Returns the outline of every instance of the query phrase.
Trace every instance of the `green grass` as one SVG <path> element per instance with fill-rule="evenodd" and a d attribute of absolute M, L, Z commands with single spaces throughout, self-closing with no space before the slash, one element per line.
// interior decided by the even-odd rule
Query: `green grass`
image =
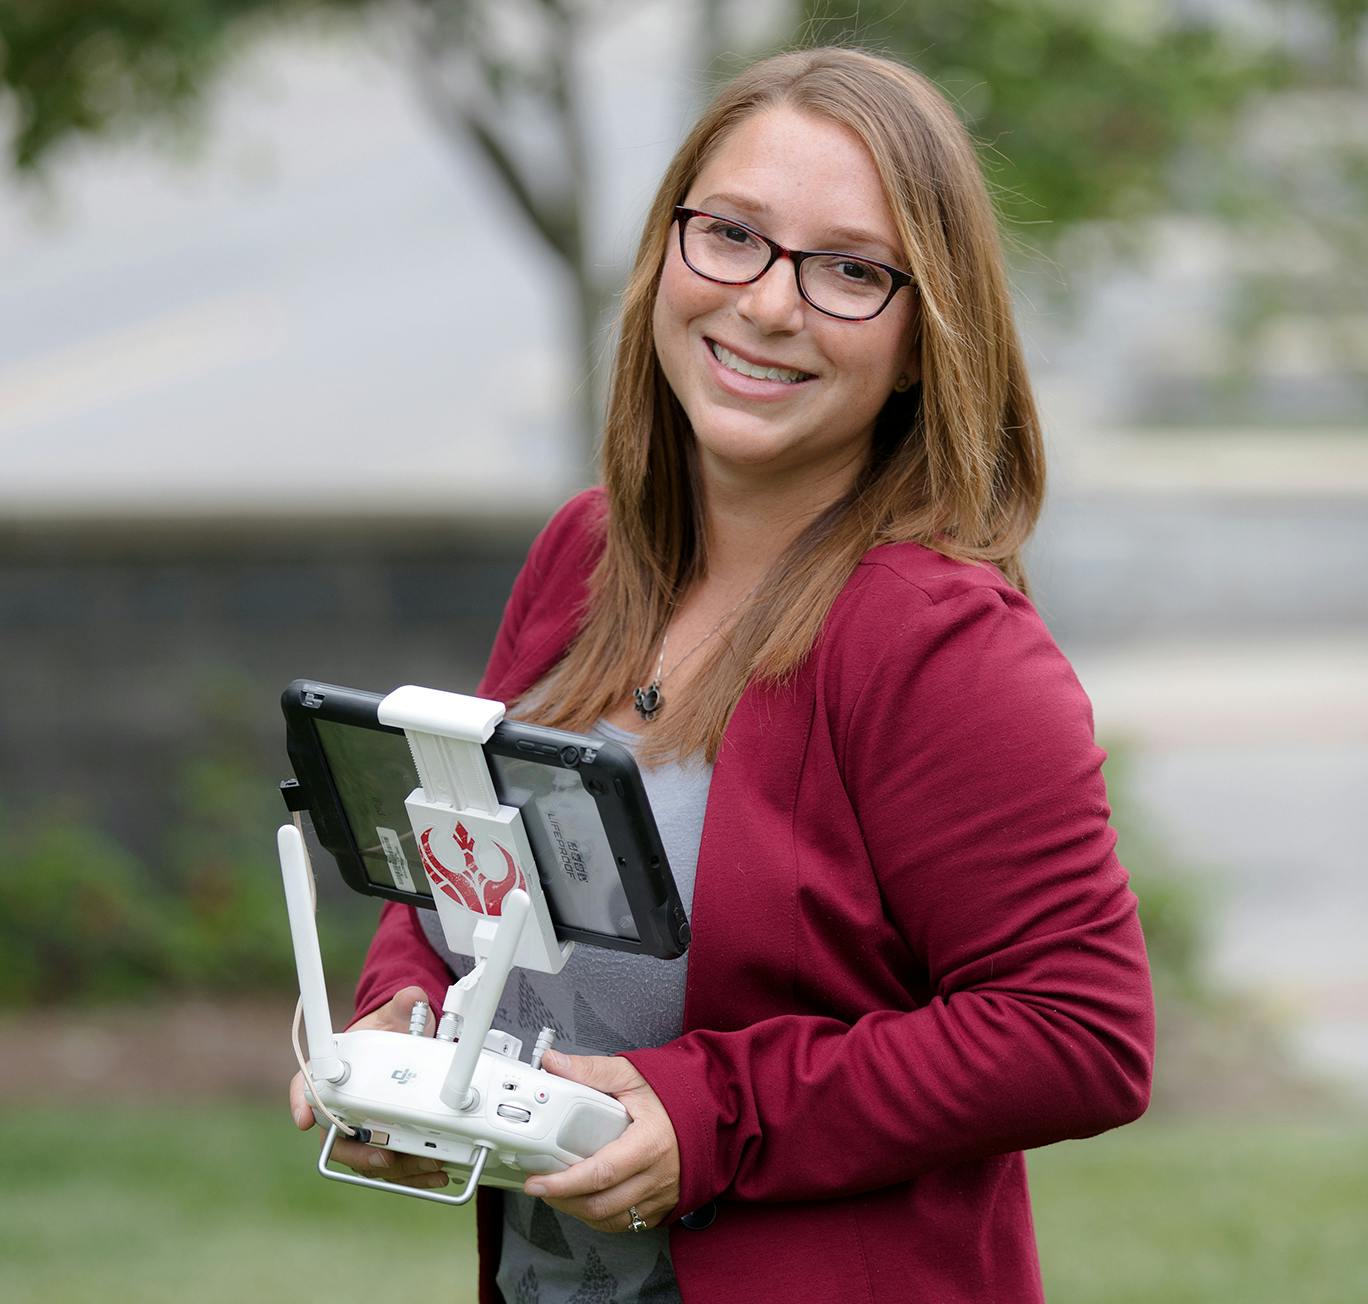
<path fill-rule="evenodd" d="M 1084 1142 L 1067 1143 L 1032 1153 L 1028 1162 L 1047 1299 L 1055 1304 L 1353 1304 L 1368 1300 L 1368 1122 L 1174 1122 L 1149 1117 L 1129 1128 Z"/>
<path fill-rule="evenodd" d="M 0 1127 L 0 1292 L 8 1304 L 78 1304 L 114 1301 L 272 1304 L 305 1300 L 436 1299 L 452 1304 L 474 1301 L 473 1214 L 323 1183 L 313 1172 L 313 1142 L 294 1134 L 280 1108 L 209 1103 L 206 1108 L 105 1108 L 89 1116 L 51 1105 L 6 1108 Z M 1219 1304 L 1347 1304 L 1368 1298 L 1368 1122 L 1183 1124 L 1149 1118 L 1121 1133 L 1034 1153 L 1030 1165 L 1042 1259 L 1050 1304 L 1187 1304 L 1196 1300 Z"/>
<path fill-rule="evenodd" d="M 376 1194 L 322 1181 L 314 1171 L 317 1132 L 307 1139 L 294 1131 L 283 1108 L 209 1103 L 206 1108 L 103 1109 L 83 1119 L 74 1109 L 6 1109 L 0 1132 L 5 1175 L 0 1192 L 0 1294 L 7 1304 L 75 1304 L 137 1301 L 141 1304 L 268 1304 L 329 1299 L 336 1304 L 373 1299 L 439 1299 L 445 1304 L 472 1304 L 475 1299 L 474 1215 L 472 1211 Z"/>

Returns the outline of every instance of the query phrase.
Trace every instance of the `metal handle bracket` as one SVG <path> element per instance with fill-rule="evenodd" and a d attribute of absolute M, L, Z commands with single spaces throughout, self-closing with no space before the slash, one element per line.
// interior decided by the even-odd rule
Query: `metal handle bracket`
<path fill-rule="evenodd" d="M 476 1157 L 465 1187 L 459 1194 L 454 1195 L 432 1190 L 422 1190 L 390 1182 L 332 1170 L 328 1166 L 338 1131 L 337 1126 L 330 1126 L 317 1166 L 320 1174 L 327 1179 L 378 1190 L 383 1192 L 412 1197 L 445 1204 L 459 1206 L 468 1203 L 474 1195 L 490 1152 L 490 1147 L 476 1147 Z"/>

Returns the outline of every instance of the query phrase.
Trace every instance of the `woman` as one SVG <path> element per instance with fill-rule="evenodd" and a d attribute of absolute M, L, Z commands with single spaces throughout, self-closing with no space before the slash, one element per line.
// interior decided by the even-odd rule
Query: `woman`
<path fill-rule="evenodd" d="M 993 217 L 971 145 L 948 106 L 922 78 L 893 62 L 853 51 L 816 49 L 759 62 L 721 92 L 670 165 L 649 216 L 626 298 L 603 451 L 603 489 L 573 499 L 540 535 L 514 588 L 480 692 L 544 723 L 628 738 L 676 829 L 670 857 L 690 899 L 694 939 L 683 993 L 664 986 L 670 966 L 643 960 L 616 1013 L 655 1029 L 619 1055 L 547 1056 L 546 1067 L 619 1096 L 634 1120 L 624 1136 L 571 1170 L 528 1180 L 525 1197 L 481 1193 L 482 1299 L 571 1299 L 1026 1301 L 1041 1298 L 1022 1149 L 1099 1132 L 1137 1117 L 1146 1106 L 1154 1029 L 1143 943 L 1113 841 L 1087 700 L 1026 598 L 1020 553 L 1041 503 L 1043 472 L 1039 429 L 1012 319 Z M 358 1011 L 372 1025 L 401 1028 L 421 991 L 438 1006 L 451 972 L 409 909 L 386 906 L 358 991 Z M 442 1182 L 421 1161 L 339 1144 L 338 1157 L 416 1184 Z"/>

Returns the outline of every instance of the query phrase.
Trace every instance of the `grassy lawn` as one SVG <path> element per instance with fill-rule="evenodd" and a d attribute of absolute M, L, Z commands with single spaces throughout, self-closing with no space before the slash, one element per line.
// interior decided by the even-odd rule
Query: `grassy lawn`
<path fill-rule="evenodd" d="M 276 1108 L 216 1105 L 205 1109 L 106 1109 L 85 1118 L 54 1107 L 6 1108 L 0 1134 L 5 1173 L 0 1198 L 0 1292 L 8 1304 L 114 1301 L 272 1304 L 305 1300 L 436 1299 L 451 1304 L 474 1300 L 473 1216 L 466 1212 L 324 1184 L 313 1172 L 311 1144 L 294 1135 Z M 1245 1122 L 1194 1124 L 1147 1120 L 1122 1133 L 1035 1153 L 1030 1163 L 1041 1251 L 1051 1304 L 1211 1303 L 1348 1304 L 1368 1297 L 1368 1122 L 1270 1125 Z"/>
<path fill-rule="evenodd" d="M 1029 1164 L 1047 1297 L 1054 1304 L 1274 1304 L 1357 1304 L 1368 1299 L 1368 1122 L 1173 1122 L 1148 1117 L 1130 1128 L 1087 1141 L 1062 1144 L 1031 1154 Z"/>
<path fill-rule="evenodd" d="M 322 1181 L 314 1171 L 315 1142 L 293 1133 L 283 1109 L 209 1103 L 205 1109 L 104 1109 L 84 1119 L 49 1108 L 7 1110 L 0 1126 L 0 1151 L 8 1160 L 0 1200 L 0 1295 L 7 1304 L 86 1304 L 135 1301 L 139 1304 L 262 1304 L 411 1299 L 463 1304 L 475 1301 L 474 1215 L 472 1211 L 366 1192 Z"/>

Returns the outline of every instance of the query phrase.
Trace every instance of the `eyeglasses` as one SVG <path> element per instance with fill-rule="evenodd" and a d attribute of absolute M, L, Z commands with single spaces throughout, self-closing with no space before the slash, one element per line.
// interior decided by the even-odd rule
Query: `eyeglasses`
<path fill-rule="evenodd" d="M 674 209 L 683 260 L 697 275 L 720 284 L 741 285 L 757 282 L 780 258 L 791 260 L 799 293 L 806 302 L 824 314 L 846 321 L 864 321 L 878 316 L 901 288 L 915 285 L 913 276 L 886 264 L 842 252 L 790 250 L 743 223 L 722 216 L 678 206 Z"/>

